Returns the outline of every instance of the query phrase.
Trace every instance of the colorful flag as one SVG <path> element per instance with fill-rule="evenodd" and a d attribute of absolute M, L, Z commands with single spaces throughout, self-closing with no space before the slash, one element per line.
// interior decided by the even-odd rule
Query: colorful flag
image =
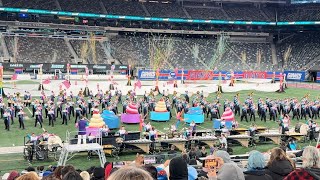
<path fill-rule="evenodd" d="M 88 67 L 85 67 L 85 73 L 87 77 L 89 75 L 89 71 Z"/>
<path fill-rule="evenodd" d="M 41 84 L 50 84 L 51 82 L 50 78 L 49 77 L 41 82 L 43 83 Z"/>
<path fill-rule="evenodd" d="M 17 80 L 17 74 L 13 74 L 11 78 L 11 80 Z"/>
<path fill-rule="evenodd" d="M 140 80 L 139 79 L 136 83 L 136 85 L 140 90 L 142 85 Z"/>
<path fill-rule="evenodd" d="M 70 84 L 68 80 L 66 80 L 61 83 L 68 89 L 70 86 Z"/>

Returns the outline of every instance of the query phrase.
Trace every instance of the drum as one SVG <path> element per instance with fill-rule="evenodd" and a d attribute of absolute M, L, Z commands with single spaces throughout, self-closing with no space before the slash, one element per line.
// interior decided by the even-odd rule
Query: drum
<path fill-rule="evenodd" d="M 295 132 L 298 133 L 300 133 L 300 128 L 302 125 L 303 124 L 299 123 L 297 124 L 296 124 L 295 128 Z"/>
<path fill-rule="evenodd" d="M 308 133 L 309 128 L 308 125 L 304 124 L 302 124 L 300 128 L 300 133 L 304 135 L 307 135 Z"/>

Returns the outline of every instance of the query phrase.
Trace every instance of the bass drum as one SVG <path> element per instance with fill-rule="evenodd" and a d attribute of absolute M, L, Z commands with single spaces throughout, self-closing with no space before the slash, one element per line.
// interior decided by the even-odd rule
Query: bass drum
<path fill-rule="evenodd" d="M 295 128 L 295 132 L 298 133 L 300 133 L 300 128 L 302 125 L 303 124 L 299 123 L 297 124 L 296 124 Z"/>
<path fill-rule="evenodd" d="M 307 135 L 308 133 L 309 128 L 308 125 L 300 123 L 298 124 L 296 124 L 295 128 L 295 132 L 298 133 L 300 133 L 304 135 Z"/>

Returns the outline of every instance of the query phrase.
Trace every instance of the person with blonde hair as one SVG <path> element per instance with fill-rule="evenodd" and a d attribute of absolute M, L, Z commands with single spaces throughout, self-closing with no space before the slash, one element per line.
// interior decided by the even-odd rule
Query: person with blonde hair
<path fill-rule="evenodd" d="M 273 179 L 274 180 L 281 180 L 291 172 L 295 169 L 295 165 L 293 161 L 289 158 L 288 157 L 284 151 L 280 148 L 276 147 L 271 150 L 270 158 L 267 164 L 267 166 L 266 173 L 272 177 Z"/>
<path fill-rule="evenodd" d="M 80 177 L 81 176 L 83 180 L 90 180 L 90 175 L 87 171 L 83 171 L 80 173 Z"/>
<path fill-rule="evenodd" d="M 40 179 L 38 175 L 34 172 L 29 172 L 17 178 L 17 180 L 39 180 Z"/>
<path fill-rule="evenodd" d="M 135 161 L 134 161 L 130 164 L 134 166 L 140 167 L 144 165 L 144 155 L 142 154 L 137 153 L 136 156 Z"/>
<path fill-rule="evenodd" d="M 149 173 L 142 169 L 134 166 L 125 166 L 116 171 L 109 176 L 108 180 L 153 180 L 153 179 Z"/>
<path fill-rule="evenodd" d="M 294 170 L 288 175 L 283 179 L 286 180 L 305 179 L 312 180 L 316 180 L 320 179 L 320 154 L 319 150 L 315 147 L 311 146 L 307 146 L 303 151 L 302 158 L 302 168 Z"/>

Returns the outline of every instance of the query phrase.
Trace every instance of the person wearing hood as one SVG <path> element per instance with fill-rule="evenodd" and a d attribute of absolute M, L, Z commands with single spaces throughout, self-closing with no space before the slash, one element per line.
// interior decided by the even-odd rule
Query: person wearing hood
<path fill-rule="evenodd" d="M 245 180 L 258 180 L 256 179 L 263 180 L 272 180 L 272 178 L 270 175 L 266 174 L 265 167 L 265 159 L 262 153 L 259 152 L 255 150 L 250 152 L 248 160 L 247 171 L 244 172 Z"/>
<path fill-rule="evenodd" d="M 313 180 L 320 180 L 320 155 L 319 150 L 315 147 L 311 146 L 307 146 L 304 150 L 302 156 L 302 168 L 294 170 L 288 175 L 283 179 L 286 180 L 295 180 L 299 179 L 304 180 L 304 179 Z"/>
<path fill-rule="evenodd" d="M 187 164 L 185 160 L 181 157 L 176 157 L 171 160 L 170 159 L 169 168 L 169 180 L 188 180 L 188 173 Z"/>
<path fill-rule="evenodd" d="M 184 153 L 183 152 L 182 157 L 185 161 L 187 164 L 188 176 L 188 180 L 193 180 L 197 179 L 198 175 L 197 171 L 194 167 L 190 166 L 190 160 L 188 154 Z"/>
<path fill-rule="evenodd" d="M 231 160 L 230 156 L 226 151 L 218 150 L 213 157 L 213 155 L 212 155 L 205 157 L 208 159 L 213 158 L 218 160 L 219 164 L 217 168 L 218 172 L 217 174 L 216 171 L 217 170 L 209 170 L 205 168 L 203 170 L 207 172 L 208 172 L 208 176 L 210 180 L 232 180 L 245 180 L 244 174 L 243 173 L 240 167 L 238 167 L 236 163 L 232 161 Z"/>
<path fill-rule="evenodd" d="M 273 179 L 274 180 L 284 180 L 282 179 L 295 169 L 295 165 L 293 161 L 287 157 L 285 152 L 280 148 L 276 147 L 271 150 L 271 153 L 270 158 L 267 164 L 267 166 L 266 173 L 270 175 Z"/>

